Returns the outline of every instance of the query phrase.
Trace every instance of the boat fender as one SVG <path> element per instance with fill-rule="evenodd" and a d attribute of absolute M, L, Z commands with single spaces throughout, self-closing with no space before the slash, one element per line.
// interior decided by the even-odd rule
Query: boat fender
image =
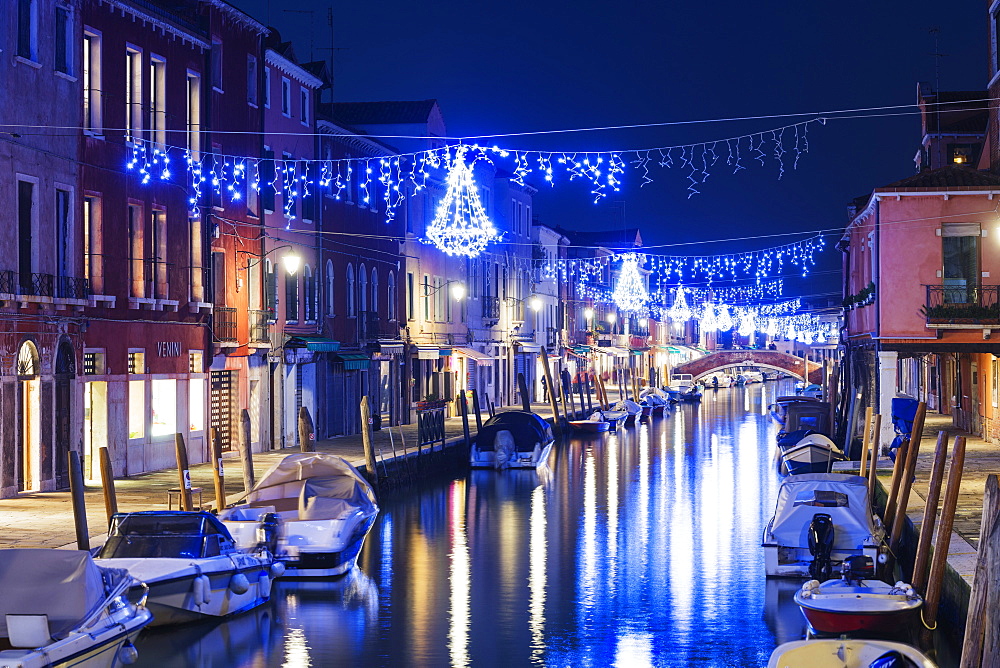
<path fill-rule="evenodd" d="M 270 574 L 272 578 L 277 578 L 281 576 L 285 573 L 286 568 L 284 562 L 276 561 L 271 565 Z"/>
<path fill-rule="evenodd" d="M 194 580 L 193 585 L 193 595 L 195 604 L 199 606 L 209 603 L 211 596 L 211 587 L 209 578 L 203 574 L 199 574 Z"/>
<path fill-rule="evenodd" d="M 269 598 L 271 590 L 271 583 L 270 579 L 266 573 L 262 573 L 259 578 L 258 583 L 258 595 L 262 598 Z"/>
<path fill-rule="evenodd" d="M 248 578 L 243 573 L 236 573 L 231 577 L 229 584 L 229 589 L 234 593 L 238 595 L 246 594 L 250 587 Z"/>
<path fill-rule="evenodd" d="M 138 658 L 138 652 L 134 645 L 130 641 L 126 641 L 118 650 L 117 657 L 119 662 L 124 665 L 130 665 L 136 662 Z"/>

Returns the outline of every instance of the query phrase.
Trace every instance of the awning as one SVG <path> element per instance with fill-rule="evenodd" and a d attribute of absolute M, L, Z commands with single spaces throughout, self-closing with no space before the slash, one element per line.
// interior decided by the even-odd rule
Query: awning
<path fill-rule="evenodd" d="M 519 353 L 540 353 L 542 349 L 542 345 L 538 344 L 522 342 L 517 342 L 518 350 Z"/>
<path fill-rule="evenodd" d="M 650 351 L 650 347 L 631 347 L 630 350 L 631 354 L 636 355 L 641 355 L 645 353 Z"/>
<path fill-rule="evenodd" d="M 382 340 L 378 341 L 378 351 L 384 354 L 395 355 L 402 354 L 404 349 L 404 342 L 397 340 Z"/>
<path fill-rule="evenodd" d="M 614 347 L 599 347 L 594 349 L 597 351 L 604 354 L 616 357 L 629 357 L 629 351 L 625 349 Z"/>
<path fill-rule="evenodd" d="M 293 336 L 287 344 L 293 347 L 305 347 L 309 350 L 315 352 L 337 352 L 341 346 L 340 342 L 327 337 L 309 336 Z"/>
<path fill-rule="evenodd" d="M 370 368 L 371 359 L 366 353 L 350 353 L 338 352 L 336 359 L 343 362 L 344 370 L 361 370 Z"/>
<path fill-rule="evenodd" d="M 451 350 L 456 354 L 461 355 L 473 360 L 479 365 L 490 365 L 495 358 L 473 349 L 462 347 L 455 347 Z"/>
<path fill-rule="evenodd" d="M 416 348 L 417 358 L 423 360 L 437 360 L 440 356 L 440 349 L 435 346 L 417 346 Z"/>

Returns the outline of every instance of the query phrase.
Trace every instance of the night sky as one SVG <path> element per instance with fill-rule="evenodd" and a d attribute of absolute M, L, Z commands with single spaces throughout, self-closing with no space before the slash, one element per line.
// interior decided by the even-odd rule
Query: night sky
<path fill-rule="evenodd" d="M 915 104 L 918 80 L 946 90 L 985 90 L 987 63 L 986 7 L 984 2 L 858 0 L 832 3 L 773 0 L 762 3 L 731 0 L 684 3 L 662 0 L 487 2 L 460 0 L 333 2 L 335 101 L 438 99 L 451 136 L 458 137 L 893 106 Z M 647 244 L 683 244 L 664 251 L 677 254 L 708 254 L 765 248 L 805 237 L 787 236 L 725 244 L 704 243 L 741 237 L 844 228 L 848 201 L 913 173 L 920 136 L 919 118 L 914 107 L 891 110 L 897 116 L 833 121 L 809 128 L 810 151 L 780 181 L 773 161 L 735 173 L 720 160 L 698 194 L 688 199 L 686 176 L 678 170 L 652 169 L 653 182 L 639 189 L 640 173 L 628 170 L 622 191 L 594 206 L 585 186 L 559 177 L 554 189 L 540 183 L 534 210 L 541 223 L 585 230 L 639 227 Z M 700 142 L 760 132 L 810 118 L 701 123 L 640 130 L 574 133 L 492 140 L 506 148 L 580 151 L 619 150 Z M 331 32 L 326 19 L 331 2 L 320 0 L 230 0 L 234 4 L 294 42 L 299 60 L 328 59 Z M 787 293 L 814 294 L 839 289 L 836 274 L 820 272 L 811 282 L 787 281 Z M 839 258 L 831 236 L 819 270 L 838 270 Z"/>

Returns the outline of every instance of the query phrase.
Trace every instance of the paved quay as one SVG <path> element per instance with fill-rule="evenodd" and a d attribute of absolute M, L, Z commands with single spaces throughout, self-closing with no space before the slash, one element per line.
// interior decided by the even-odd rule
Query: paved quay
<path fill-rule="evenodd" d="M 0 548 L 23 548 L 34 547 L 77 548 L 71 496 L 69 491 L 24 493 L 17 497 L 0 500 Z M 115 486 L 119 512 L 164 509 L 168 507 L 167 490 L 179 486 L 178 471 L 174 468 L 115 479 Z M 400 427 L 386 428 L 373 432 L 373 448 L 377 462 L 399 456 L 416 456 L 417 425 L 411 424 Z M 106 536 L 107 520 L 102 487 L 88 486 L 85 493 L 89 534 L 92 547 L 102 544 Z M 356 467 L 365 469 L 365 459 L 362 438 L 359 434 L 316 441 L 316 450 L 342 456 Z M 236 452 L 227 454 L 224 463 L 226 496 L 231 503 L 244 493 L 242 464 Z M 214 480 L 211 464 L 205 463 L 190 466 L 192 486 L 202 488 L 202 502 L 206 505 L 214 504 Z M 253 453 L 253 467 L 257 479 L 276 462 L 298 450 L 293 448 Z M 456 417 L 445 420 L 445 440 L 450 446 L 464 440 L 462 418 Z M 532 410 L 548 420 L 552 415 L 549 404 L 532 404 Z M 476 431 L 475 415 L 469 415 L 470 433 L 474 438 Z M 482 417 L 484 423 L 489 415 L 484 411 Z M 440 442 L 433 447 L 441 449 Z"/>

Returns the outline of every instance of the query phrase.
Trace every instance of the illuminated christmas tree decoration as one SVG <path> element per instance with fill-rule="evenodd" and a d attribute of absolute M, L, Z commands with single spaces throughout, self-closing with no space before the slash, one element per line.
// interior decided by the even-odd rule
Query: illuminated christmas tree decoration
<path fill-rule="evenodd" d="M 673 303 L 666 313 L 667 317 L 675 321 L 686 321 L 692 317 L 692 313 L 687 304 L 685 296 L 685 288 L 679 285 L 675 290 L 674 299 Z"/>
<path fill-rule="evenodd" d="M 716 317 L 718 330 L 723 332 L 731 330 L 735 325 L 728 306 L 724 304 L 719 304 L 717 307 L 717 315 Z"/>
<path fill-rule="evenodd" d="M 639 270 L 639 256 L 630 253 L 623 256 L 621 269 L 612 296 L 614 302 L 622 311 L 635 312 L 644 309 L 648 303 L 649 297 L 643 278 Z"/>
<path fill-rule="evenodd" d="M 777 335 L 778 331 L 778 321 L 774 318 L 768 318 L 767 321 L 766 327 L 764 331 L 769 337 L 773 338 Z"/>
<path fill-rule="evenodd" d="M 459 147 L 456 151 L 447 176 L 447 192 L 438 207 L 434 220 L 427 227 L 427 239 L 446 254 L 470 257 L 476 257 L 492 242 L 499 239 L 499 235 L 483 208 L 471 170 L 465 159 L 467 147 Z"/>
<path fill-rule="evenodd" d="M 700 318 L 701 328 L 707 332 L 710 332 L 718 329 L 718 321 L 715 314 L 715 306 L 710 302 L 705 302 L 702 317 Z"/>

